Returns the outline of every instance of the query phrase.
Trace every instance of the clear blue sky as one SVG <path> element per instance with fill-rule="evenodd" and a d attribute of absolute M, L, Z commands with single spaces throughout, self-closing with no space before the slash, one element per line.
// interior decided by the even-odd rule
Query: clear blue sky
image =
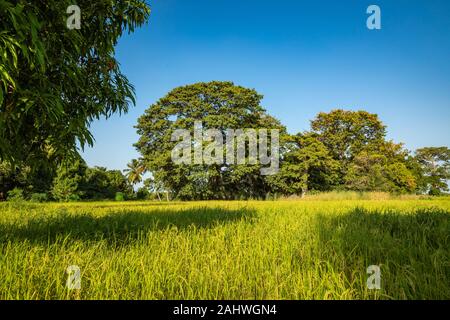
<path fill-rule="evenodd" d="M 274 1 L 252 0 L 149 0 L 152 10 L 149 24 L 121 39 L 117 49 L 117 57 L 124 72 L 136 88 L 137 104 L 128 114 L 94 122 L 91 128 L 96 140 L 95 147 L 86 149 L 83 155 L 89 165 L 105 166 L 112 169 L 124 169 L 130 160 L 139 156 L 132 145 L 139 139 L 133 127 L 138 118 L 149 106 L 175 87 L 202 81 L 230 80 L 239 85 L 254 88 L 264 96 L 263 105 L 269 113 L 281 120 L 291 133 L 307 130 L 311 119 L 319 112 L 337 108 L 366 110 L 377 114 L 388 127 L 388 138 L 405 143 L 409 150 L 424 146 L 449 146 L 450 126 L 450 0 L 390 0 L 386 1 L 344 0 Z M 366 9 L 371 4 L 379 4 L 382 14 L 382 30 L 369 31 L 366 27 Z"/>

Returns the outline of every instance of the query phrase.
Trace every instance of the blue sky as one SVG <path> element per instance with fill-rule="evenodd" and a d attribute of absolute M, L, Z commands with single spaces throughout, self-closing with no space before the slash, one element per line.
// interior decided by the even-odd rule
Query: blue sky
<path fill-rule="evenodd" d="M 341 108 L 353 110 L 362 109 L 378 114 L 388 128 L 388 138 L 404 143 L 409 150 L 425 146 L 449 146 L 450 130 L 450 0 L 390 0 L 386 1 L 344 0 L 277 1 L 247 0 L 149 0 L 152 10 L 149 24 L 122 38 L 117 48 L 117 56 L 123 72 L 136 87 L 137 104 L 128 114 L 94 122 L 91 127 L 96 140 L 94 148 L 87 148 L 83 155 L 89 165 L 105 166 L 111 169 L 124 169 L 130 160 L 139 156 L 132 144 L 139 139 L 133 127 L 144 110 L 175 87 L 202 81 L 229 80 L 236 84 L 255 89 L 265 97 L 262 103 L 269 113 L 282 121 L 291 133 L 308 130 L 310 121 L 318 112 Z M 372 4 L 380 5 L 382 17 L 382 30 L 368 30 L 366 26 L 366 8 Z"/>

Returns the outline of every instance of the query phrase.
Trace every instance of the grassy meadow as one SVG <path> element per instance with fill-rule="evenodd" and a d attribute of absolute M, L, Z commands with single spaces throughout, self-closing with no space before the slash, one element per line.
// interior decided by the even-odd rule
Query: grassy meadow
<path fill-rule="evenodd" d="M 450 198 L 422 199 L 418 198 L 394 199 L 349 199 L 313 197 L 301 200 L 268 201 L 148 202 L 102 202 L 58 204 L 0 203 L 0 299 L 450 299 Z M 379 265 L 381 269 L 381 290 L 368 290 L 366 283 L 368 275 L 365 269 L 370 265 Z M 81 271 L 81 290 L 69 290 L 66 287 L 68 265 L 78 265 Z"/>

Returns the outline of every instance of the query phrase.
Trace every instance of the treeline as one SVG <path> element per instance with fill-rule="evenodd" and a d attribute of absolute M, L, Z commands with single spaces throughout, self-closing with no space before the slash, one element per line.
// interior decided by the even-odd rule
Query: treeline
<path fill-rule="evenodd" d="M 38 161 L 13 165 L 5 160 L 0 163 L 0 199 L 19 199 L 68 201 L 114 199 L 204 200 L 213 199 L 273 199 L 281 196 L 302 195 L 313 192 L 342 191 L 354 191 L 363 192 L 376 191 L 400 194 L 419 194 L 440 195 L 448 191 L 447 183 L 450 178 L 450 150 L 446 147 L 427 147 L 410 152 L 401 144 L 386 139 L 387 129 L 377 115 L 362 111 L 347 111 L 339 109 L 326 113 L 320 113 L 311 121 L 310 130 L 290 135 L 280 122 L 268 114 L 261 105 L 262 96 L 254 90 L 236 86 L 232 83 L 215 81 L 176 88 L 150 107 L 138 120 L 137 128 L 140 139 L 135 145 L 142 157 L 131 161 L 124 172 L 99 167 L 89 168 L 80 156 L 61 158 L 56 157 L 49 151 Z M 280 159 L 278 172 L 273 175 L 261 175 L 262 164 L 215 163 L 211 164 L 175 164 L 171 156 L 177 141 L 173 141 L 172 135 L 176 129 L 187 129 L 192 133 L 195 121 L 202 121 L 203 129 L 219 129 L 224 134 L 228 128 L 280 129 Z M 142 182 L 143 186 L 136 192 L 132 187 Z M 150 177 L 143 182 L 143 175 L 147 171 Z"/>
<path fill-rule="evenodd" d="M 386 139 L 386 127 L 377 115 L 362 111 L 335 110 L 329 113 L 320 113 L 313 119 L 309 130 L 292 135 L 287 133 L 286 129 L 279 121 L 268 114 L 261 105 L 262 96 L 254 90 L 235 85 L 230 82 L 199 83 L 174 89 L 153 105 L 139 118 L 137 128 L 140 138 L 136 146 L 142 157 L 139 162 L 153 177 L 146 182 L 155 191 L 165 191 L 173 198 L 185 200 L 210 199 L 263 199 L 294 195 L 303 195 L 309 192 L 331 191 L 335 190 L 376 191 L 395 193 L 412 193 L 438 195 L 448 191 L 450 150 L 446 147 L 421 148 L 413 152 L 406 150 L 403 145 Z M 210 128 L 220 129 L 223 133 L 229 128 L 280 129 L 280 166 L 278 174 L 266 176 L 260 174 L 261 165 L 241 165 L 226 163 L 205 165 L 193 164 L 175 165 L 170 156 L 176 143 L 171 138 L 172 133 L 179 128 L 193 131 L 194 121 L 202 121 L 204 131 Z"/>
<path fill-rule="evenodd" d="M 100 199 L 153 197 L 159 199 L 262 199 L 287 195 L 302 195 L 314 191 L 347 190 L 429 194 L 438 195 L 448 191 L 447 182 L 449 178 L 449 149 L 445 147 L 422 148 L 413 152 L 406 150 L 401 144 L 386 140 L 386 128 L 376 115 L 363 111 L 336 110 L 330 113 L 320 113 L 312 122 L 309 130 L 291 136 L 279 121 L 268 114 L 261 105 L 262 96 L 254 90 L 236 86 L 232 83 L 215 81 L 176 88 L 149 108 L 138 121 L 137 128 L 140 138 L 136 146 L 142 157 L 130 163 L 126 177 L 119 171 L 113 171 L 102 168 L 88 168 L 78 154 L 78 146 L 92 145 L 94 140 L 89 128 L 93 120 L 119 113 L 126 113 L 135 100 L 134 89 L 120 69 L 114 55 L 114 48 L 124 31 L 131 32 L 148 21 L 150 7 L 140 0 L 126 1 L 112 0 L 113 5 L 104 7 L 92 6 L 92 1 L 83 1 L 83 27 L 79 30 L 68 30 L 61 15 L 72 3 L 68 0 L 51 0 L 51 5 L 43 6 L 33 0 L 2 1 L 0 8 L 0 30 L 0 70 L 0 200 L 11 199 L 56 200 L 60 201 Z M 203 121 L 203 128 L 277 128 L 281 131 L 280 170 L 275 176 L 261 176 L 260 165 L 215 164 L 211 165 L 177 165 L 171 161 L 171 154 L 176 142 L 171 141 L 171 134 L 178 129 L 192 129 L 195 121 Z M 137 193 L 130 186 L 142 181 L 142 174 L 147 171 L 151 177 Z M 38 36 L 57 34 L 57 37 Z M 100 14 L 102 21 L 96 19 Z"/>

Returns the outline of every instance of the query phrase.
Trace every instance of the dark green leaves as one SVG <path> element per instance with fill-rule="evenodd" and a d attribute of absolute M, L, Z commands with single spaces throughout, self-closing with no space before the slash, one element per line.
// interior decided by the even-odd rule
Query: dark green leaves
<path fill-rule="evenodd" d="M 81 30 L 69 30 L 66 26 L 66 8 L 74 2 L 67 0 L 51 0 L 44 3 L 28 0 L 13 1 L 1 1 L 0 8 L 0 160 L 6 160 L 16 163 L 24 162 L 31 163 L 45 157 L 45 150 L 51 148 L 53 153 L 65 156 L 76 153 L 77 143 L 82 147 L 87 144 L 92 146 L 93 138 L 89 130 L 89 124 L 95 119 L 110 116 L 115 113 L 127 112 L 130 104 L 135 104 L 134 88 L 120 71 L 118 62 L 114 58 L 114 47 L 125 30 L 132 31 L 146 22 L 149 16 L 150 10 L 147 4 L 140 0 L 81 0 L 76 3 L 81 9 Z"/>

